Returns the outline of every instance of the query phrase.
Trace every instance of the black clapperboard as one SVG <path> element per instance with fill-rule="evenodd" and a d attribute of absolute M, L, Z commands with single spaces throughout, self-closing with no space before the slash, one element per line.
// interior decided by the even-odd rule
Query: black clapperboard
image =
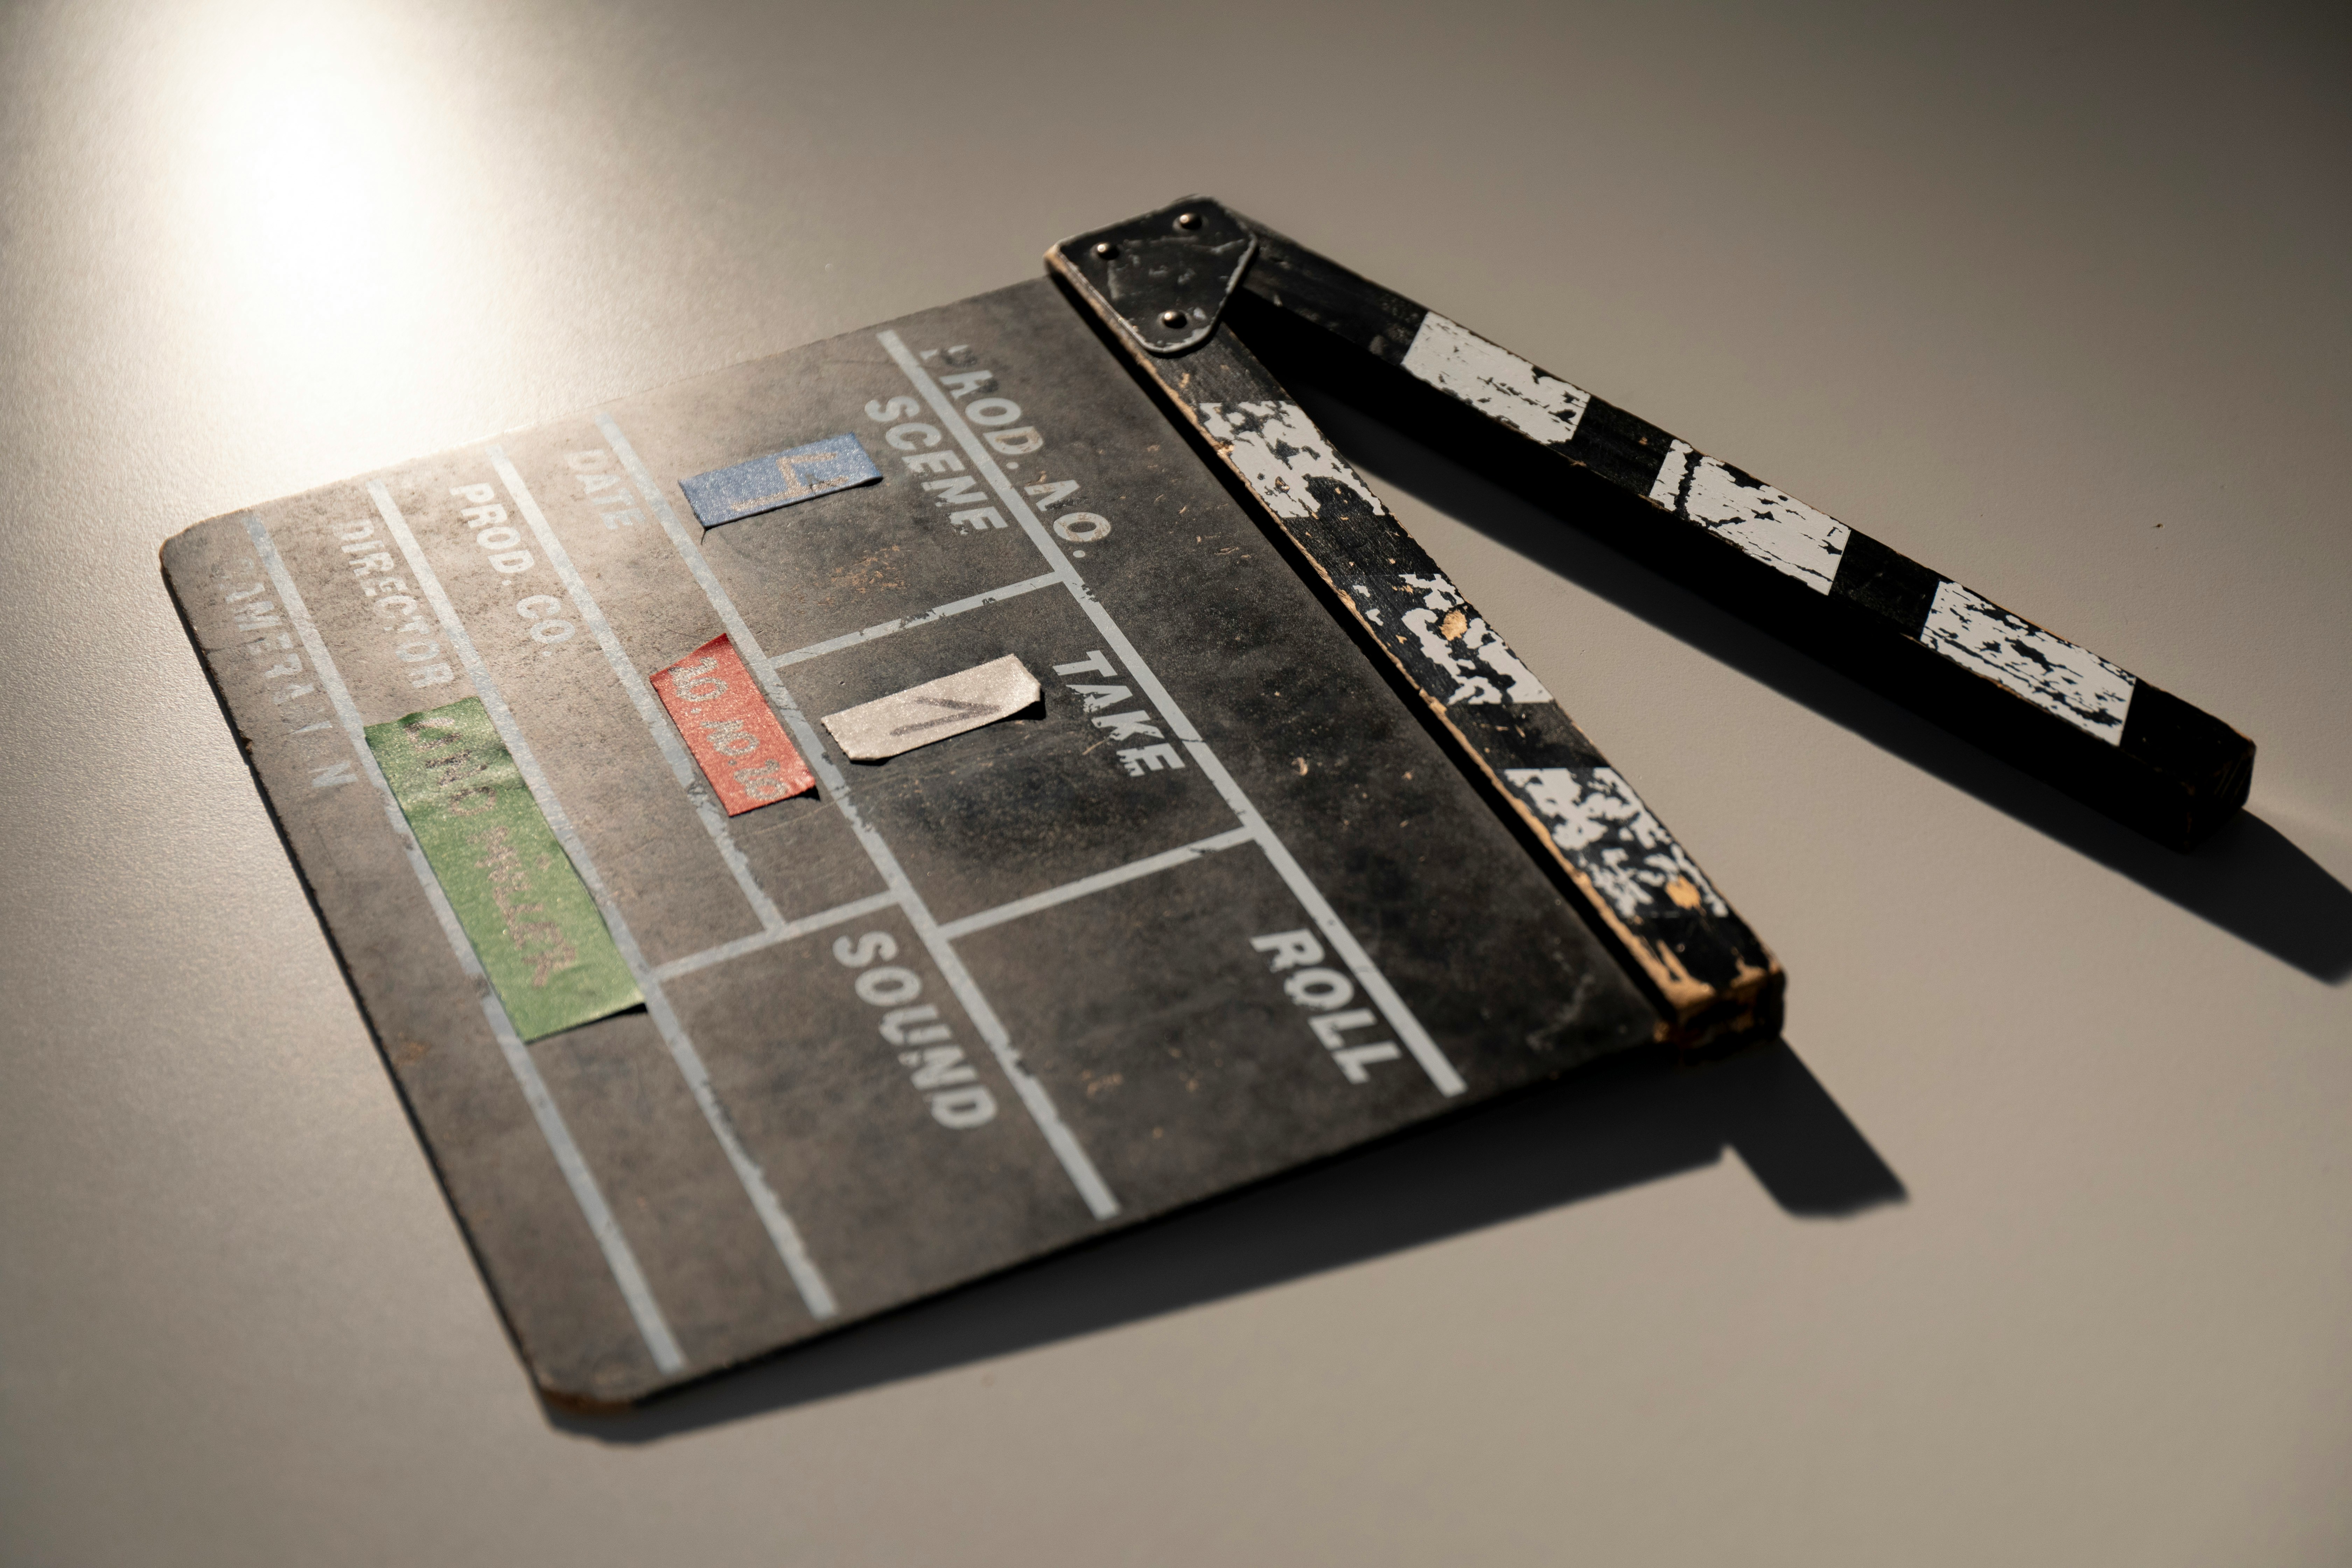
<path fill-rule="evenodd" d="M 1632 528 L 1654 559 L 2160 838 L 2190 840 L 2243 801 L 2252 748 L 2211 718 L 1459 327 L 1208 201 L 1191 201 L 1055 247 L 1041 279 L 192 528 L 164 547 L 166 578 L 517 1344 L 547 1396 L 580 1407 L 618 1407 L 869 1316 L 1626 1051 L 1727 1050 L 1777 1036 L 1782 973 L 1715 884 L 1265 367 L 1297 362 L 1481 451 L 1483 467 Z"/>

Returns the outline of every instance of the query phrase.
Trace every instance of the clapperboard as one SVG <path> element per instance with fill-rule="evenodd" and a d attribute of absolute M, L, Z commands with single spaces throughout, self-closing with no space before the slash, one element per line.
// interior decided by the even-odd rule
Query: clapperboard
<path fill-rule="evenodd" d="M 1210 203 L 1189 203 L 1054 248 L 1047 277 L 192 528 L 164 547 L 165 575 L 515 1341 L 544 1394 L 577 1406 L 618 1406 L 943 1289 L 1628 1050 L 1727 1048 L 1777 1034 L 1781 972 L 1694 859 L 1238 338 L 1227 306 L 1315 259 Z M 1565 453 L 1613 410 L 1428 312 L 1372 354 L 1529 441 Z M 1683 463 L 1664 510 L 1738 507 L 1738 486 L 1663 436 L 1642 486 Z M 1806 550 L 1768 515 L 1733 545 Z M 1362 324 L 1321 297 L 1300 319 L 1337 334 Z M 1781 508 L 1816 535 L 1805 569 L 1837 575 L 1827 530 Z"/>

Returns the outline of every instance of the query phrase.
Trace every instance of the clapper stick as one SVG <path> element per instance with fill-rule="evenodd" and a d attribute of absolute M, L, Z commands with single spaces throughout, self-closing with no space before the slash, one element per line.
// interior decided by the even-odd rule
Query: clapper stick
<path fill-rule="evenodd" d="M 2212 715 L 1452 321 L 1208 199 L 1195 198 L 1056 245 L 1047 260 L 1278 520 L 1353 489 L 1381 510 L 1350 470 L 1338 491 L 1282 472 L 1281 455 L 1329 449 L 1253 349 L 1402 416 L 1446 450 L 1932 721 L 2116 819 L 2178 850 L 2195 846 L 2246 801 L 2254 742 Z M 1523 815 L 1538 811 L 1514 777 L 1538 764 L 1456 735 Z M 1238 409 L 1279 406 L 1287 431 L 1267 431 Z M 1339 586 L 1313 544 L 1299 546 Z M 1442 717 L 1459 708 L 1431 696 Z"/>
<path fill-rule="evenodd" d="M 1675 1037 L 1689 1046 L 1780 1027 L 1782 968 L 1659 819 L 1319 431 L 1228 323 L 1132 290 L 1122 300 L 1151 333 L 1135 361 L 1256 502 L 1465 764 L 1570 892 L 1586 919 L 1621 949 L 1663 1005 Z M 1181 237 L 1164 263 L 1169 279 L 1192 289 L 1197 256 L 1229 280 L 1253 252 L 1254 239 L 1219 209 L 1190 207 L 1167 213 L 1163 226 Z M 1065 279 L 1073 278 L 1069 249 L 1122 268 L 1146 284 L 1163 262 L 1148 235 L 1075 241 L 1048 255 Z M 1125 319 L 1105 292 L 1079 272 L 1079 293 L 1109 323 Z M 1159 345 L 1183 339 L 1172 354 Z"/>

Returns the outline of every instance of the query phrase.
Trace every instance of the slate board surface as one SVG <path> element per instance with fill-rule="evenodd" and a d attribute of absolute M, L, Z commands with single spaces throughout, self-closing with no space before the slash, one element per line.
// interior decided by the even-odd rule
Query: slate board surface
<path fill-rule="evenodd" d="M 164 547 L 165 574 L 512 1333 L 542 1390 L 582 1405 L 618 1404 L 1657 1037 L 1654 1008 L 1281 554 L 1049 281 L 1040 279 L 193 528 Z M 360 727 L 479 697 L 632 963 L 646 1006 L 520 1046 L 376 777 Z M 646 679 L 724 632 L 819 777 L 816 790 L 728 818 Z M 828 750 L 816 719 L 1011 654 L 1044 686 L 1034 709 L 874 765 Z M 849 433 L 885 478 L 704 533 L 679 479 Z"/>

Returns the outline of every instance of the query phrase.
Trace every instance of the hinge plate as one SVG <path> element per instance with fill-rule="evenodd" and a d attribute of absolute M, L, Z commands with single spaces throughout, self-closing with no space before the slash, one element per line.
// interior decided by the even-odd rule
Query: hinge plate
<path fill-rule="evenodd" d="M 1122 223 L 1065 239 L 1048 253 L 1065 277 L 1093 294 L 1150 353 L 1163 356 L 1184 353 L 1207 340 L 1256 248 L 1256 238 L 1228 209 L 1214 200 L 1195 196 Z"/>

